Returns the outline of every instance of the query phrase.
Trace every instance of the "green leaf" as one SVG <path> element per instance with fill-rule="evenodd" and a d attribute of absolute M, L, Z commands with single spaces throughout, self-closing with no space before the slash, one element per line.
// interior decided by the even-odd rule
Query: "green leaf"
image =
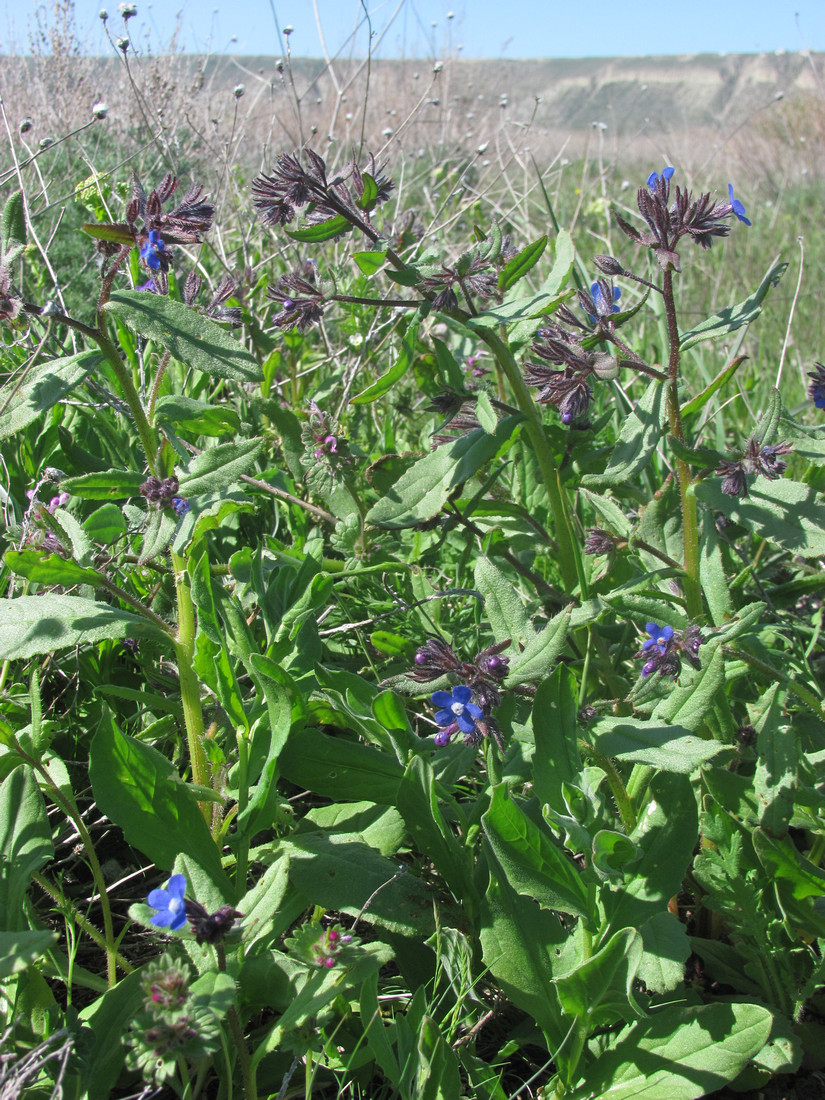
<path fill-rule="evenodd" d="M 153 508 L 149 510 L 143 532 L 143 539 L 139 559 L 139 564 L 143 564 L 164 553 L 173 539 L 179 521 L 177 515 L 173 512 L 165 510 L 158 510 Z"/>
<path fill-rule="evenodd" d="M 522 597 L 500 568 L 483 555 L 476 562 L 474 573 L 475 584 L 484 599 L 484 608 L 489 619 L 494 639 L 498 642 L 503 642 L 509 638 L 516 646 L 521 640 L 534 637 L 534 633 L 525 609 Z"/>
<path fill-rule="evenodd" d="M 482 390 L 478 392 L 475 407 L 475 414 L 483 430 L 492 436 L 495 432 L 498 420 L 497 416 L 494 410 L 489 396 L 486 391 Z"/>
<path fill-rule="evenodd" d="M 260 382 L 263 378 L 261 369 L 254 357 L 236 340 L 215 322 L 180 302 L 154 294 L 137 291 L 121 291 L 113 294 L 104 309 L 138 335 L 154 341 L 184 365 L 193 367 L 213 377 L 231 379 L 238 382 Z"/>
<path fill-rule="evenodd" d="M 532 680 L 541 680 L 546 676 L 566 645 L 572 607 L 568 606 L 553 617 L 544 629 L 529 636 L 523 651 L 512 657 L 505 685 L 511 687 Z"/>
<path fill-rule="evenodd" d="M 51 831 L 46 813 L 45 803 L 31 768 L 24 766 L 15 768 L 0 785 L 0 927 L 9 932 L 24 932 L 28 926 L 24 899 L 33 873 L 39 870 L 54 854 Z"/>
<path fill-rule="evenodd" d="M 725 670 L 721 636 L 717 635 L 704 642 L 699 651 L 702 663 L 701 670 L 683 669 L 678 683 L 667 696 L 658 703 L 652 717 L 657 721 L 682 726 L 695 733 L 704 727 L 707 717 L 712 709 L 715 697 L 725 684 Z M 716 747 L 722 747 L 719 742 Z"/>
<path fill-rule="evenodd" d="M 581 489 L 585 496 L 593 505 L 596 510 L 614 533 L 623 538 L 629 538 L 632 531 L 632 525 L 619 505 L 610 498 L 586 489 Z"/>
<path fill-rule="evenodd" d="M 759 477 L 749 489 L 749 496 L 742 499 L 733 498 L 721 491 L 721 479 L 707 478 L 695 487 L 696 496 L 715 511 L 719 511 L 756 536 L 763 538 L 787 551 L 805 558 L 825 556 L 825 506 L 814 487 L 787 478 L 771 482 Z"/>
<path fill-rule="evenodd" d="M 0 981 L 20 972 L 45 953 L 57 942 L 57 935 L 49 930 L 21 931 L 0 932 Z"/>
<path fill-rule="evenodd" d="M 127 531 L 127 525 L 121 509 L 114 504 L 108 503 L 98 508 L 83 521 L 82 528 L 87 538 L 96 545 L 110 546 L 126 535 Z"/>
<path fill-rule="evenodd" d="M 773 837 L 785 836 L 794 808 L 794 796 L 798 785 L 799 751 L 797 736 L 789 723 L 783 720 L 783 697 L 779 697 L 780 685 L 774 683 L 760 698 L 757 704 L 751 708 L 751 721 L 757 732 L 757 760 L 754 778 L 754 791 L 763 809 L 759 824 Z"/>
<path fill-rule="evenodd" d="M 45 585 L 61 585 L 66 587 L 79 584 L 87 584 L 98 587 L 103 583 L 103 578 L 94 569 L 84 569 L 72 561 L 62 558 L 56 554 L 44 554 L 37 550 L 9 551 L 4 556 L 5 562 L 13 572 L 34 582 Z"/>
<path fill-rule="evenodd" d="M 557 301 L 559 294 L 540 291 L 539 292 L 511 299 L 468 318 L 464 322 L 467 328 L 476 331 L 540 317 L 547 313 Z"/>
<path fill-rule="evenodd" d="M 169 424 L 177 430 L 182 430 L 205 436 L 219 436 L 229 431 L 240 433 L 241 426 L 238 414 L 235 410 L 222 404 L 213 404 L 176 394 L 170 394 L 159 399 L 156 408 L 156 421 L 160 424 Z"/>
<path fill-rule="evenodd" d="M 135 233 L 126 223 L 112 224 L 84 223 L 82 227 L 84 232 L 95 239 L 113 242 L 132 247 L 135 243 Z"/>
<path fill-rule="evenodd" d="M 741 364 L 748 358 L 744 354 L 733 358 L 708 385 L 698 394 L 681 407 L 681 414 L 683 418 L 691 416 L 700 411 L 717 391 L 725 385 Z"/>
<path fill-rule="evenodd" d="M 508 290 L 531 270 L 540 259 L 546 248 L 548 241 L 548 236 L 544 235 L 525 247 L 505 265 L 499 276 L 499 291 L 504 292 Z"/>
<path fill-rule="evenodd" d="M 0 261 L 7 267 L 16 259 L 25 248 L 27 232 L 25 218 L 25 211 L 22 191 L 13 191 L 5 202 L 0 219 Z"/>
<path fill-rule="evenodd" d="M 361 176 L 363 184 L 363 191 L 358 200 L 358 205 L 362 210 L 370 211 L 374 206 L 378 197 L 378 187 L 374 178 L 370 174 L 363 172 Z"/>
<path fill-rule="evenodd" d="M 76 355 L 44 361 L 26 370 L 20 381 L 10 380 L 4 385 L 9 394 L 0 403 L 0 440 L 5 438 L 23 429 L 43 413 L 61 401 L 105 360 L 99 351 L 85 351 Z"/>
<path fill-rule="evenodd" d="M 370 251 L 353 253 L 351 257 L 363 273 L 369 277 L 375 274 L 383 265 L 386 259 L 387 253 L 384 251 Z"/>
<path fill-rule="evenodd" d="M 532 762 L 532 775 L 534 791 L 542 805 L 547 804 L 559 812 L 568 813 L 562 794 L 562 784 L 576 782 L 582 765 L 578 747 L 578 735 L 576 689 L 575 677 L 571 671 L 561 666 L 538 686 L 532 709 L 532 725 L 536 749 Z"/>
<path fill-rule="evenodd" d="M 400 874 L 398 864 L 383 856 L 368 845 L 315 830 L 310 833 L 295 833 L 281 845 L 290 858 L 290 878 L 296 888 L 314 904 L 358 915 L 371 898 L 370 904 L 362 920 L 379 924 L 403 935 L 429 934 L 433 929 L 432 895 L 430 889 L 411 872 Z"/>
<path fill-rule="evenodd" d="M 60 649 L 128 636 L 166 638 L 166 634 L 157 626 L 139 615 L 93 600 L 55 593 L 46 593 L 36 596 L 21 596 L 14 599 L 0 600 L 0 660 L 22 659 Z"/>
<path fill-rule="evenodd" d="M 483 828 L 497 859 L 501 865 L 508 881 L 518 893 L 532 897 L 544 908 L 557 910 L 590 920 L 591 916 L 587 889 L 575 867 L 547 834 L 532 822 L 511 799 L 504 784 L 494 787 L 490 807 L 482 818 Z"/>
<path fill-rule="evenodd" d="M 121 733 L 107 708 L 89 749 L 89 773 L 96 802 L 100 810 L 123 830 L 125 839 L 163 870 L 170 871 L 181 850 L 214 880 L 225 882 L 225 897 L 232 897 L 232 889 L 221 868 L 220 854 L 194 796 L 180 778 L 173 764 L 155 748 Z"/>
<path fill-rule="evenodd" d="M 696 737 L 686 727 L 627 718 L 603 718 L 589 727 L 586 735 L 602 755 L 623 760 L 650 765 L 669 772 L 687 775 L 728 746 Z"/>
<path fill-rule="evenodd" d="M 384 805 L 395 805 L 399 784 L 404 773 L 402 766 L 392 757 L 380 750 L 351 741 L 343 737 L 331 737 L 316 729 L 299 730 L 290 737 L 280 755 L 280 772 L 286 779 L 306 789 L 338 801 L 358 801 L 366 799 Z"/>
<path fill-rule="evenodd" d="M 643 954 L 642 936 L 634 929 L 626 928 L 614 934 L 596 953 L 569 973 L 555 980 L 560 1002 L 565 1012 L 584 1021 L 589 1030 L 643 1015 L 633 995 L 633 984 Z"/>
<path fill-rule="evenodd" d="M 666 408 L 666 388 L 662 382 L 654 379 L 649 385 L 647 390 L 624 421 L 607 466 L 603 473 L 586 474 L 580 481 L 584 488 L 620 487 L 630 482 L 649 462 L 657 446 L 667 419 Z"/>
<path fill-rule="evenodd" d="M 622 1030 L 587 1068 L 585 1080 L 569 1094 L 569 1100 L 636 1100 L 641 1097 L 650 1100 L 690 1100 L 709 1095 L 737 1077 L 744 1066 L 764 1045 L 770 1035 L 772 1016 L 768 1010 L 756 1004 L 715 1003 L 707 1005 L 674 1006 L 657 1009 L 651 1017 Z"/>
<path fill-rule="evenodd" d="M 718 529 L 711 513 L 704 509 L 701 518 L 701 535 L 699 543 L 701 587 L 706 599 L 714 625 L 721 626 L 733 616 L 734 608 L 722 555 Z"/>
<path fill-rule="evenodd" d="M 440 511 L 453 490 L 471 477 L 495 456 L 501 446 L 506 443 L 522 418 L 520 414 L 503 418 L 492 436 L 478 429 L 460 438 L 453 444 L 445 444 L 416 462 L 398 481 L 391 491 L 374 505 L 367 514 L 367 520 L 377 526 L 394 529 L 407 528 L 432 517 Z"/>
<path fill-rule="evenodd" d="M 503 875 L 490 877 L 479 935 L 484 964 L 506 997 L 537 1023 L 549 1037 L 550 1049 L 555 1050 L 561 1043 L 569 1027 L 569 1022 L 563 1019 L 556 995 L 551 961 L 555 949 L 565 941 L 568 935 L 555 914 L 539 908 L 532 900 L 516 893 Z"/>
<path fill-rule="evenodd" d="M 117 984 L 80 1011 L 79 1016 L 88 1035 L 88 1042 L 80 1065 L 85 1077 L 83 1094 L 87 1100 L 109 1100 L 124 1065 L 126 1049 L 122 1040 L 135 1016 L 141 1009 L 145 995 L 142 985 L 143 974 L 139 970 L 121 979 Z"/>
<path fill-rule="evenodd" d="M 60 485 L 61 489 L 75 496 L 86 499 L 119 500 L 138 496 L 140 487 L 146 479 L 144 475 L 136 472 L 116 470 L 96 472 L 63 479 Z"/>
<path fill-rule="evenodd" d="M 351 399 L 351 404 L 362 404 L 371 403 L 389 391 L 410 369 L 415 358 L 418 329 L 421 322 L 430 312 L 430 303 L 425 303 L 414 312 L 405 329 L 395 361 L 376 381 Z"/>
<path fill-rule="evenodd" d="M 825 895 L 825 875 L 819 867 L 801 855 L 787 837 L 780 839 L 769 836 L 762 828 L 756 828 L 752 834 L 753 846 L 762 865 L 772 879 L 780 879 L 790 884 L 790 896 L 797 901 L 812 897 L 819 898 Z"/>
<path fill-rule="evenodd" d="M 641 852 L 639 859 L 619 890 L 603 897 L 611 932 L 631 927 L 643 930 L 646 922 L 666 911 L 669 899 L 681 889 L 683 879 L 692 857 L 698 834 L 698 814 L 696 801 L 690 781 L 686 776 L 661 772 L 653 777 L 649 786 L 650 798 L 629 838 Z"/>
<path fill-rule="evenodd" d="M 476 893 L 468 860 L 472 857 L 465 854 L 450 825 L 445 822 L 438 804 L 432 767 L 417 755 L 410 763 L 399 787 L 397 807 L 403 818 L 417 850 L 426 856 L 441 874 L 458 903 L 472 899 Z"/>
<path fill-rule="evenodd" d="M 685 925 L 675 916 L 667 911 L 663 911 L 648 919 L 641 927 L 644 950 L 637 977 L 650 992 L 664 993 L 677 988 L 684 980 L 686 963 L 691 951 L 691 946 Z"/>
<path fill-rule="evenodd" d="M 350 231 L 353 227 L 347 218 L 342 215 L 337 215 L 322 222 L 296 230 L 285 230 L 286 234 L 294 240 L 306 243 L 319 243 L 332 239 Z"/>
<path fill-rule="evenodd" d="M 218 445 L 208 449 L 195 456 L 179 473 L 180 495 L 186 497 L 218 492 L 237 482 L 242 474 L 247 474 L 254 466 L 262 445 L 261 439 L 247 439 Z"/>
<path fill-rule="evenodd" d="M 684 351 L 705 340 L 718 339 L 752 321 L 761 314 L 761 304 L 770 289 L 778 284 L 788 267 L 788 263 L 779 263 L 769 269 L 756 291 L 746 299 L 718 313 L 704 321 L 688 332 L 683 334 L 680 340 L 680 349 Z"/>

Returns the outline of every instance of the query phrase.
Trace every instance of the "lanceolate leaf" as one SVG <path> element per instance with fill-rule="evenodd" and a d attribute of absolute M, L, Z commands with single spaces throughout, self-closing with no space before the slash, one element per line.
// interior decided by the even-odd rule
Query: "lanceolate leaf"
<path fill-rule="evenodd" d="M 231 485 L 251 470 L 262 445 L 261 440 L 239 440 L 241 441 L 222 444 L 204 451 L 190 461 L 186 469 L 181 471 L 179 480 L 181 496 L 194 496 L 205 493 L 215 493 Z"/>
<path fill-rule="evenodd" d="M 77 584 L 85 584 L 100 586 L 104 580 L 94 569 L 85 569 L 71 561 L 63 558 L 56 554 L 45 554 L 35 550 L 22 551 L 7 551 L 4 560 L 11 570 L 17 574 L 39 584 L 69 586 Z"/>
<path fill-rule="evenodd" d="M 766 274 L 757 290 L 745 300 L 712 316 L 682 336 L 680 346 L 683 351 L 705 340 L 718 339 L 752 321 L 760 314 L 762 302 L 770 289 L 778 284 L 788 267 L 788 263 L 780 263 L 773 266 Z"/>
<path fill-rule="evenodd" d="M 411 367 L 415 357 L 418 328 L 421 321 L 430 311 L 430 303 L 426 303 L 413 314 L 408 324 L 395 361 L 379 378 L 364 390 L 351 399 L 351 403 L 356 404 L 371 403 L 389 391 L 395 383 L 403 377 Z"/>
<path fill-rule="evenodd" d="M 586 474 L 580 483 L 587 488 L 618 487 L 630 481 L 649 461 L 660 439 L 666 420 L 666 396 L 664 384 L 653 379 L 642 398 L 637 402 L 629 416 L 625 419 L 607 467 L 602 474 Z"/>
<path fill-rule="evenodd" d="M 86 351 L 73 356 L 41 362 L 28 370 L 20 379 L 13 377 L 4 384 L 4 392 L 0 399 L 0 440 L 20 431 L 44 412 L 60 402 L 103 362 L 103 357 L 98 351 Z"/>
<path fill-rule="evenodd" d="M 547 246 L 547 238 L 545 234 L 523 249 L 506 264 L 499 277 L 499 290 L 503 292 L 508 290 L 531 270 L 540 259 Z"/>
<path fill-rule="evenodd" d="M 168 637 L 160 628 L 140 615 L 104 603 L 57 593 L 46 593 L 36 596 L 24 596 L 0 601 L 0 660 L 25 658 L 67 647 L 124 637 Z"/>
<path fill-rule="evenodd" d="M 199 314 L 184 304 L 162 296 L 138 291 L 123 291 L 114 293 L 104 309 L 140 336 L 154 341 L 180 362 L 212 376 L 243 382 L 260 382 L 264 377 L 254 357 L 233 337 L 212 320 Z"/>
<path fill-rule="evenodd" d="M 711 1094 L 736 1077 L 747 1063 L 768 1041 L 773 1016 L 765 1007 L 753 1004 L 714 1003 L 709 1005 L 673 1006 L 658 1009 L 651 1017 L 621 1031 L 588 1067 L 585 1081 L 569 1094 L 569 1100 L 657 1100 L 666 1096 L 670 1100 L 691 1100 Z"/>
<path fill-rule="evenodd" d="M 297 241 L 308 243 L 320 243 L 331 239 L 351 230 L 353 225 L 342 215 L 336 215 L 326 221 L 297 230 L 285 230 L 288 236 Z"/>
<path fill-rule="evenodd" d="M 453 489 L 474 475 L 484 464 L 492 459 L 498 450 L 509 438 L 522 416 L 513 415 L 501 419 L 494 436 L 478 429 L 450 444 L 445 444 L 421 459 L 399 479 L 393 489 L 374 505 L 367 516 L 368 521 L 378 526 L 390 528 L 406 528 L 431 517 L 440 511 Z"/>
<path fill-rule="evenodd" d="M 60 487 L 74 496 L 87 499 L 120 500 L 139 495 L 140 486 L 146 479 L 145 475 L 136 472 L 116 470 L 101 472 L 96 472 L 62 480 Z"/>
<path fill-rule="evenodd" d="M 9 196 L 0 215 L 0 260 L 5 266 L 9 266 L 25 248 L 26 238 L 26 229 L 23 196 L 22 191 L 14 191 Z"/>
<path fill-rule="evenodd" d="M 588 891 L 576 868 L 548 835 L 532 822 L 512 800 L 505 786 L 501 784 L 494 789 L 490 807 L 482 819 L 485 832 L 497 859 L 514 889 L 533 898 L 544 908 L 553 909 L 589 919 Z"/>
<path fill-rule="evenodd" d="M 696 486 L 696 495 L 715 511 L 719 511 L 754 534 L 796 555 L 807 558 L 825 556 L 825 505 L 814 487 L 785 478 L 772 482 L 759 478 L 750 486 L 748 497 L 740 499 L 729 496 L 721 491 L 721 479 L 707 478 Z"/>

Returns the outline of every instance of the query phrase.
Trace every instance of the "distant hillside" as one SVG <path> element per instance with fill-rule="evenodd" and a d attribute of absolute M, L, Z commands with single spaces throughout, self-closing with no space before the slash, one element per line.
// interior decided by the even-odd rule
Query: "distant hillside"
<path fill-rule="evenodd" d="M 269 151 L 312 142 L 323 152 L 331 141 L 341 152 L 361 143 L 371 149 L 400 147 L 413 154 L 428 149 L 490 149 L 499 160 L 526 146 L 541 158 L 579 155 L 588 142 L 616 160 L 678 154 L 685 165 L 722 146 L 754 158 L 759 141 L 805 143 L 806 156 L 825 143 L 825 54 L 794 53 L 546 60 L 448 60 L 436 66 L 424 61 L 335 61 L 330 69 L 323 60 L 262 57 L 132 57 L 131 73 L 142 94 L 139 108 L 121 62 L 114 58 L 6 58 L 0 66 L 0 94 L 12 119 L 32 118 L 35 138 L 55 137 L 88 120 L 92 102 L 105 99 L 110 109 L 106 126 L 115 136 L 139 136 L 149 122 L 163 125 L 165 133 L 220 160 L 222 149 L 243 132 L 242 158 L 259 164 Z M 772 148 L 762 159 L 774 160 Z"/>

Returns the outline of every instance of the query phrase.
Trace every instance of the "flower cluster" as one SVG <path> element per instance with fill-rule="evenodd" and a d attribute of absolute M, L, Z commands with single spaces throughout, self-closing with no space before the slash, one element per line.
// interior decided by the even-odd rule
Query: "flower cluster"
<path fill-rule="evenodd" d="M 741 498 L 748 496 L 748 476 L 763 476 L 769 480 L 777 480 L 784 472 L 787 465 L 782 457 L 793 449 L 791 444 L 783 441 L 777 444 L 763 446 L 759 440 L 753 437 L 748 440 L 745 451 L 739 459 L 721 461 L 715 472 L 723 479 L 721 488 L 724 493 L 732 497 Z"/>
<path fill-rule="evenodd" d="M 129 1052 L 126 1063 L 133 1069 L 140 1070 L 146 1079 L 159 1083 L 175 1076 L 181 1057 L 192 1059 L 205 1057 L 219 1048 L 219 1028 L 214 1014 L 206 1008 L 197 1004 L 189 989 L 192 971 L 186 964 L 179 964 L 167 953 L 144 968 L 141 984 L 145 995 L 142 1011 L 136 1015 L 126 1036 Z"/>
<path fill-rule="evenodd" d="M 310 401 L 309 417 L 301 430 L 305 451 L 301 458 L 302 464 L 308 468 L 307 481 L 320 491 L 327 489 L 343 480 L 347 474 L 357 463 L 357 458 L 351 451 L 347 438 L 339 433 L 337 424 L 323 413 L 314 401 Z"/>
<path fill-rule="evenodd" d="M 489 733 L 503 749 L 500 731 L 491 713 L 501 702 L 501 687 L 509 669 L 509 658 L 500 655 L 510 644 L 510 640 L 487 647 L 479 652 L 472 662 L 462 661 L 448 643 L 434 637 L 428 639 L 418 650 L 414 659 L 414 666 L 407 674 L 410 679 L 420 683 L 427 683 L 448 675 L 461 682 L 450 691 L 435 691 L 430 699 L 438 709 L 434 719 L 441 728 L 434 738 L 439 747 L 447 744 L 456 732 L 464 733 L 465 743 L 478 744 Z"/>
<path fill-rule="evenodd" d="M 325 928 L 315 919 L 298 927 L 285 942 L 290 952 L 313 966 L 325 969 L 332 969 L 347 954 L 359 946 L 359 940 L 338 923 Z"/>
<path fill-rule="evenodd" d="M 198 944 L 216 944 L 222 942 L 242 914 L 230 906 L 224 905 L 211 915 L 197 900 L 185 898 L 186 884 L 185 876 L 177 874 L 170 876 L 166 889 L 154 889 L 149 893 L 147 903 L 158 911 L 150 918 L 152 924 L 175 931 L 181 928 L 187 920 Z"/>
<path fill-rule="evenodd" d="M 320 321 L 323 315 L 324 297 L 315 284 L 316 274 L 315 265 L 307 263 L 302 271 L 283 275 L 276 284 L 267 289 L 267 297 L 280 304 L 280 309 L 271 322 L 278 328 L 284 330 L 296 329 L 301 333 Z"/>
<path fill-rule="evenodd" d="M 733 216 L 746 225 L 751 225 L 742 202 L 734 197 L 733 185 L 729 184 L 729 202 L 716 202 L 709 193 L 702 193 L 695 199 L 691 191 L 676 187 L 674 199 L 671 203 L 671 181 L 675 170 L 668 165 L 659 173 L 653 171 L 637 194 L 638 209 L 648 228 L 640 231 L 631 225 L 618 214 L 614 215 L 619 226 L 630 239 L 653 250 L 660 267 L 664 270 L 680 270 L 680 259 L 677 247 L 682 238 L 688 238 L 706 250 L 712 246 L 714 238 L 727 236 L 730 232 L 729 219 Z"/>
<path fill-rule="evenodd" d="M 170 266 L 169 245 L 198 243 L 211 225 L 215 210 L 201 186 L 194 183 L 173 209 L 164 212 L 163 207 L 179 189 L 179 180 L 169 173 L 158 186 L 147 194 L 137 176 L 133 172 L 131 180 L 131 195 L 125 209 L 123 222 L 87 227 L 98 238 L 98 250 L 108 257 L 117 254 L 123 245 L 138 247 L 142 264 L 151 271 L 155 292 L 162 294 L 168 293 L 167 273 Z"/>
<path fill-rule="evenodd" d="M 178 495 L 179 483 L 177 477 L 170 477 L 162 479 L 151 476 L 140 485 L 140 492 L 156 509 L 173 509 L 178 516 L 182 516 L 190 511 L 191 507 L 187 499 Z"/>
<path fill-rule="evenodd" d="M 683 632 L 675 631 L 670 625 L 660 626 L 653 622 L 647 622 L 646 627 L 647 638 L 634 657 L 646 660 L 641 671 L 644 678 L 657 672 L 664 676 L 677 677 L 681 670 L 683 657 L 694 668 L 701 668 L 697 650 L 704 640 L 698 626 L 690 626 Z"/>
<path fill-rule="evenodd" d="M 341 215 L 351 224 L 342 226 L 342 232 L 369 222 L 369 210 L 386 201 L 394 187 L 392 181 L 382 175 L 385 166 L 377 167 L 374 157 L 370 156 L 364 170 L 353 161 L 346 173 L 328 181 L 326 164 L 322 157 L 310 149 L 305 149 L 306 168 L 296 156 L 288 154 L 279 155 L 273 175 L 260 174 L 252 183 L 254 205 L 268 225 L 283 226 L 293 220 L 296 209 L 308 207 L 306 219 L 309 224 L 316 224 Z"/>

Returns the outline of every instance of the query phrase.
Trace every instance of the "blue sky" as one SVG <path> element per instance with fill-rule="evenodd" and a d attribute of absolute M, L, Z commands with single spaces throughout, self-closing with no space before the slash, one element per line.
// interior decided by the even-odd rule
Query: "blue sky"
<path fill-rule="evenodd" d="M 317 21 L 312 0 L 157 0 L 154 4 L 137 0 L 138 16 L 129 22 L 134 41 L 149 40 L 156 52 L 171 38 L 178 11 L 181 18 L 181 42 L 187 51 L 274 55 L 284 52 L 276 27 L 292 26 L 291 49 L 295 56 L 321 56 L 317 26 L 320 22 L 329 52 L 364 52 L 369 38 L 363 11 L 369 10 L 378 56 L 459 56 L 496 58 L 613 56 L 707 52 L 769 52 L 781 49 L 825 51 L 825 0 L 752 0 L 748 3 L 701 0 L 664 3 L 660 0 L 508 0 L 317 0 Z M 95 52 L 109 51 L 97 14 L 101 6 L 109 8 L 109 28 L 115 36 L 123 32 L 117 0 L 74 0 L 81 34 Z M 0 0 L 0 51 L 8 48 L 11 41 L 25 48 L 29 16 L 18 0 Z"/>

